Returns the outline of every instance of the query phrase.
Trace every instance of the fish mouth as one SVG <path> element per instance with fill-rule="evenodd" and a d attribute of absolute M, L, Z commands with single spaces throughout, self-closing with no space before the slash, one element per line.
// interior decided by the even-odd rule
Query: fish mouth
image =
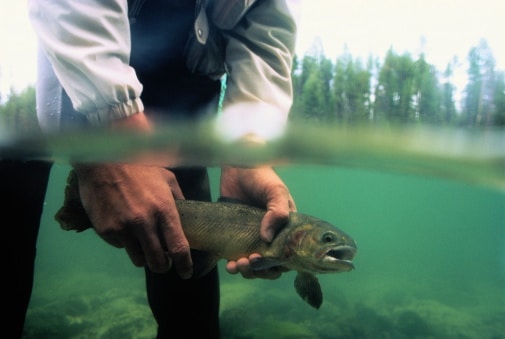
<path fill-rule="evenodd" d="M 349 246 L 338 246 L 338 247 L 330 249 L 326 252 L 324 257 L 324 261 L 335 265 L 341 270 L 349 271 L 354 269 L 354 265 L 352 261 L 356 253 L 356 248 Z"/>

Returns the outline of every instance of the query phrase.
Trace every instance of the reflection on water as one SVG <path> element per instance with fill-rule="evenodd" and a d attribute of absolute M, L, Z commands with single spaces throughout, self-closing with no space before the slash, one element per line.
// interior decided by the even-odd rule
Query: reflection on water
<path fill-rule="evenodd" d="M 187 124 L 170 122 L 160 123 L 155 131 L 149 135 L 118 132 L 114 133 L 97 130 L 79 130 L 61 134 L 20 136 L 16 138 L 0 135 L 0 158 L 14 156 L 48 158 L 60 163 L 66 163 L 69 159 L 84 161 L 139 161 L 167 166 L 186 165 L 196 165 L 219 166 L 223 164 L 253 165 L 258 163 L 299 165 L 322 164 L 366 169 L 383 170 L 437 177 L 485 186 L 505 191 L 505 129 L 461 129 L 418 126 L 398 128 L 385 126 L 340 127 L 334 126 L 327 127 L 291 124 L 283 137 L 263 145 L 225 142 L 214 133 L 214 125 L 210 122 Z"/>
<path fill-rule="evenodd" d="M 503 191 L 481 185 L 406 172 L 384 171 L 375 169 L 342 167 L 331 164 L 300 164 L 278 167 L 278 172 L 290 188 L 300 211 L 326 219 L 349 233 L 358 242 L 359 252 L 355 260 L 356 269 L 348 273 L 320 276 L 325 301 L 319 311 L 308 307 L 293 290 L 294 271 L 275 281 L 247 280 L 221 272 L 222 307 L 221 312 L 223 338 L 504 338 L 505 326 L 505 198 Z M 155 326 L 145 296 L 142 270 L 132 266 L 125 252 L 109 246 L 90 230 L 79 234 L 61 231 L 52 217 L 62 202 L 63 187 L 68 169 L 66 165 L 57 163 L 53 168 L 38 246 L 35 287 L 26 323 L 25 338 L 119 337 L 154 338 Z M 214 199 L 217 193 L 218 169 L 211 168 Z M 425 165 L 440 168 L 436 160 Z"/>

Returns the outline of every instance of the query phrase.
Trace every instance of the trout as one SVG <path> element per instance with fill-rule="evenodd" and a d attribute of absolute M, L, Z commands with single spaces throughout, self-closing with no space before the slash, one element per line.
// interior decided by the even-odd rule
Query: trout
<path fill-rule="evenodd" d="M 324 220 L 297 212 L 291 212 L 287 223 L 276 235 L 270 244 L 265 242 L 260 238 L 260 224 L 266 210 L 239 203 L 231 202 L 208 202 L 185 200 L 176 200 L 176 206 L 178 210 L 183 230 L 192 250 L 195 276 L 202 276 L 213 268 L 220 259 L 235 260 L 257 252 L 261 257 L 250 261 L 252 270 L 260 270 L 279 266 L 284 270 L 297 270 L 294 286 L 301 298 L 314 308 L 319 309 L 323 301 L 322 289 L 315 274 L 347 272 L 354 268 L 353 259 L 357 250 L 356 242 L 346 233 Z M 92 226 L 80 199 L 77 177 L 72 170 L 67 180 L 63 205 L 56 214 L 55 218 L 63 229 L 68 230 L 82 231 Z"/>

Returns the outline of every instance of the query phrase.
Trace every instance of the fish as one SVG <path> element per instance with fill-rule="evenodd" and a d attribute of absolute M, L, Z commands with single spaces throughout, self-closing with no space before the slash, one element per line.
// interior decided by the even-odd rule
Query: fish
<path fill-rule="evenodd" d="M 316 274 L 348 272 L 354 269 L 353 259 L 357 251 L 356 242 L 346 233 L 328 222 L 313 216 L 297 212 L 291 212 L 287 223 L 275 236 L 270 244 L 260 238 L 260 224 L 266 210 L 241 203 L 226 201 L 209 202 L 188 200 L 175 200 L 176 205 L 180 218 L 184 233 L 192 250 L 195 276 L 202 276 L 216 266 L 220 259 L 237 260 L 257 252 L 261 257 L 251 260 L 250 265 L 252 270 L 261 270 L 276 267 L 284 271 L 297 271 L 294 286 L 299 296 L 313 308 L 319 309 L 323 302 L 322 290 Z M 72 169 L 67 179 L 63 204 L 54 217 L 64 230 L 84 231 L 92 226 L 80 199 L 77 177 Z M 194 253 L 198 253 L 195 259 Z"/>

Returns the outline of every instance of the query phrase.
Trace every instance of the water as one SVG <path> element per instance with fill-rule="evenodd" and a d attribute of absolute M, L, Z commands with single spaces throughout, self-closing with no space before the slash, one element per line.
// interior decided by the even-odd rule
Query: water
<path fill-rule="evenodd" d="M 325 301 L 319 310 L 312 309 L 299 298 L 293 287 L 294 273 L 289 272 L 276 281 L 248 280 L 227 274 L 221 264 L 221 321 L 223 338 L 505 338 L 505 204 L 504 190 L 439 177 L 382 170 L 311 164 L 283 166 L 276 168 L 295 198 L 299 211 L 326 219 L 353 236 L 358 245 L 355 270 L 347 273 L 319 276 Z M 78 234 L 61 230 L 52 217 L 62 202 L 63 185 L 69 168 L 57 162 L 52 171 L 38 244 L 35 285 L 26 323 L 25 338 L 154 338 L 155 326 L 145 296 L 143 270 L 133 266 L 124 251 L 109 246 L 91 230 Z M 216 199 L 219 170 L 211 167 L 213 195 Z"/>
<path fill-rule="evenodd" d="M 290 124 L 283 136 L 264 145 L 251 145 L 247 143 L 232 143 L 222 139 L 215 131 L 215 121 L 205 120 L 197 124 L 168 121 L 160 121 L 155 130 L 150 134 L 119 131 L 105 131 L 101 129 L 78 129 L 63 133 L 46 134 L 34 133 L 14 135 L 0 131 L 0 156 L 47 159 L 62 163 L 72 160 L 102 162 L 134 160 L 138 162 L 163 166 L 197 165 L 216 166 L 235 164 L 243 165 L 268 164 L 325 164 L 401 172 L 440 177 L 505 190 L 505 129 L 478 129 L 438 128 L 419 125 L 402 127 L 374 125 L 348 127 L 344 126 L 316 126 L 309 124 Z"/>

